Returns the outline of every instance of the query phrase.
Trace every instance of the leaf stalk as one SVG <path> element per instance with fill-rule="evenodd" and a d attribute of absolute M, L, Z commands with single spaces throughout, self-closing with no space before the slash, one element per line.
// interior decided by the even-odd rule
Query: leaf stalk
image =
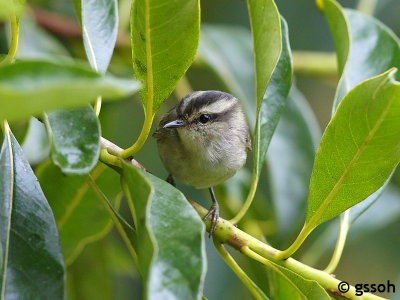
<path fill-rule="evenodd" d="M 6 65 L 13 62 L 15 56 L 17 52 L 19 39 L 19 18 L 14 15 L 10 17 L 11 31 L 11 40 L 10 47 L 8 53 L 5 58 L 1 61 L 0 62 L 0 66 Z"/>

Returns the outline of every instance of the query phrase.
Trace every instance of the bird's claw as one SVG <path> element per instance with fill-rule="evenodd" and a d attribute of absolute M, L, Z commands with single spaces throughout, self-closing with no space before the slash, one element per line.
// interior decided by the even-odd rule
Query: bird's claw
<path fill-rule="evenodd" d="M 206 215 L 203 218 L 203 220 L 205 220 L 209 218 L 211 215 L 211 225 L 209 233 L 209 238 L 213 234 L 216 229 L 218 223 L 219 215 L 219 208 L 218 204 L 213 204 Z"/>

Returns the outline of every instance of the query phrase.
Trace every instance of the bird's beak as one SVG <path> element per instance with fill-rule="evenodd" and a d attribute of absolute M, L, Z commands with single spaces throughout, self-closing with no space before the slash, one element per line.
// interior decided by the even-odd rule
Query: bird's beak
<path fill-rule="evenodd" d="M 163 128 L 175 128 L 182 127 L 186 126 L 186 123 L 182 120 L 178 119 L 176 120 L 175 120 L 164 125 Z"/>

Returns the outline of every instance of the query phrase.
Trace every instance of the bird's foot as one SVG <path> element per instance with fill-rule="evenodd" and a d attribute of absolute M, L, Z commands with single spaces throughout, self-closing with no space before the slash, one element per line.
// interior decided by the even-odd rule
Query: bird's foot
<path fill-rule="evenodd" d="M 209 233 L 209 238 L 213 234 L 217 226 L 219 217 L 219 207 L 217 203 L 213 203 L 207 214 L 203 217 L 203 220 L 205 220 L 211 217 L 211 225 Z"/>
<path fill-rule="evenodd" d="M 175 181 L 172 175 L 170 173 L 166 179 L 166 183 L 167 182 L 173 186 L 176 187 Z"/>

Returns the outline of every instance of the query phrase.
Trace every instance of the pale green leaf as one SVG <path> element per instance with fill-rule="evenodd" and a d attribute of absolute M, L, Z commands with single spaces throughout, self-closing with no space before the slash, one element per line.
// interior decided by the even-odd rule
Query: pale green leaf
<path fill-rule="evenodd" d="M 87 57 L 93 69 L 101 73 L 106 71 L 112 56 L 118 33 L 118 6 L 116 0 L 76 0 L 76 8 L 80 10 L 78 14 L 82 28 L 83 41 Z"/>
<path fill-rule="evenodd" d="M 400 84 L 394 78 L 395 70 L 391 70 L 364 82 L 357 86 L 344 98 L 339 106 L 335 115 L 326 129 L 316 156 L 310 186 L 306 224 L 307 228 L 313 228 L 319 224 L 338 215 L 342 212 L 360 202 L 379 189 L 389 177 L 400 160 Z"/>
<path fill-rule="evenodd" d="M 382 73 L 393 67 L 400 68 L 400 45 L 398 37 L 392 32 L 392 30 L 376 19 L 351 9 L 343 9 L 335 0 L 324 0 L 324 13 L 330 27 L 335 44 L 338 61 L 340 80 L 335 98 L 334 110 L 345 95 L 354 87 L 358 84 L 367 79 Z"/>
<path fill-rule="evenodd" d="M 32 115 L 39 114 L 46 110 L 82 106 L 87 103 L 95 100 L 97 96 L 101 95 L 107 100 L 119 98 L 132 94 L 139 89 L 140 85 L 136 80 L 119 79 L 109 76 L 102 76 L 80 65 L 67 63 L 58 63 L 35 61 L 20 61 L 13 64 L 5 66 L 0 68 L 0 121 L 6 119 L 11 120 L 27 118 Z"/>
<path fill-rule="evenodd" d="M 254 138 L 254 149 L 253 153 L 254 165 L 257 174 L 259 175 L 261 167 L 265 159 L 268 147 L 270 143 L 273 134 L 275 130 L 282 112 L 286 104 L 292 81 L 292 61 L 287 24 L 283 17 L 281 22 L 282 28 L 282 49 L 279 60 L 274 71 L 270 82 L 260 105 L 257 117 Z"/>
<path fill-rule="evenodd" d="M 257 0 L 259 1 L 247 0 L 249 16 L 253 39 L 255 68 L 256 84 L 256 97 L 257 109 L 260 109 L 261 103 L 268 85 L 281 54 L 282 44 L 282 39 L 280 17 L 278 10 L 273 0 Z"/>
<path fill-rule="evenodd" d="M 146 106 L 151 106 L 151 113 L 154 113 L 167 98 L 174 89 L 177 83 L 184 74 L 191 64 L 196 53 L 198 44 L 200 23 L 200 13 L 199 0 L 177 0 L 173 1 L 155 0 L 136 0 L 132 2 L 131 19 L 131 31 L 133 62 L 135 77 L 143 83 L 142 100 Z"/>

